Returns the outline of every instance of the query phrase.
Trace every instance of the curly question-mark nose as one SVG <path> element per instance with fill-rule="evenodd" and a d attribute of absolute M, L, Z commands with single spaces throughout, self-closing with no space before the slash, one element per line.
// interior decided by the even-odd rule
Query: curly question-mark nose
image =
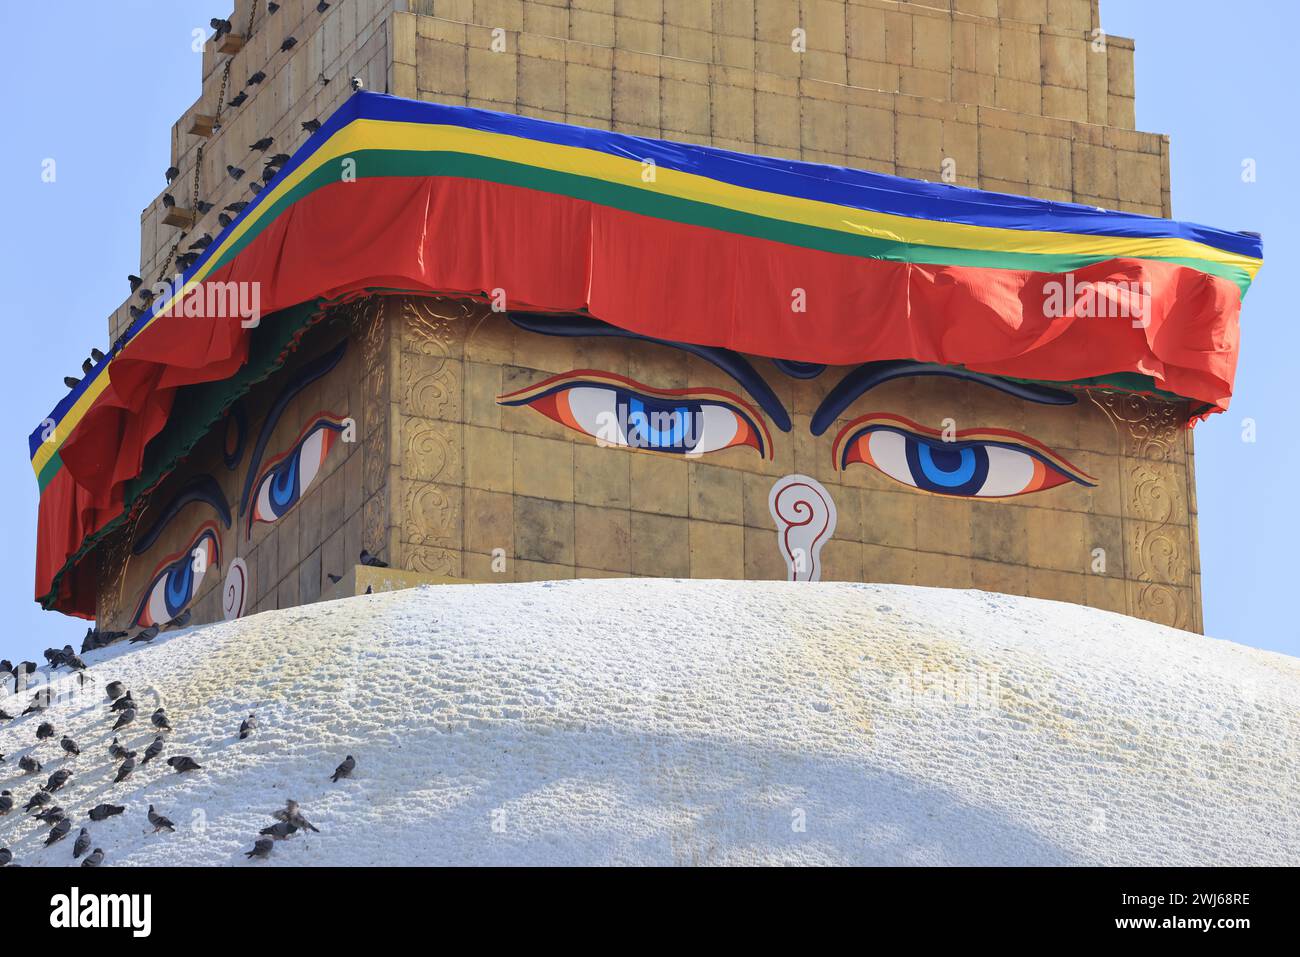
<path fill-rule="evenodd" d="M 834 534 L 837 517 L 834 501 L 825 487 L 815 479 L 804 475 L 792 474 L 777 480 L 769 495 L 769 508 L 777 526 L 778 548 L 786 564 L 789 581 L 819 581 L 822 571 L 820 553 L 823 546 Z"/>

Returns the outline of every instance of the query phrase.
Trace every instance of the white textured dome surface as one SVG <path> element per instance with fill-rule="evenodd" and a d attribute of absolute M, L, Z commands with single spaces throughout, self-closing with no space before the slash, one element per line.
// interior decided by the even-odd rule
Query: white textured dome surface
<path fill-rule="evenodd" d="M 345 865 L 503 863 L 1296 864 L 1300 857 L 1300 661 L 1077 606 L 976 592 L 875 585 L 608 580 L 421 588 L 273 612 L 89 654 L 87 692 L 0 727 L 1 773 L 18 806 L 0 821 L 0 840 L 22 864 L 72 865 L 73 837 L 84 824 L 110 864 Z M 147 719 L 156 693 L 175 727 L 163 756 L 191 754 L 204 770 L 177 776 L 159 758 L 115 785 L 104 684 L 121 679 L 145 705 L 123 743 L 141 753 L 154 736 Z M 74 819 L 72 837 L 45 849 L 46 828 L 20 812 L 22 803 L 59 766 L 74 772 L 55 799 Z M 296 798 L 321 832 L 281 841 L 265 864 L 242 856 L 285 798 Z M 177 822 L 177 833 L 154 835 L 145 820 L 149 802 Z M 126 813 L 96 825 L 84 815 L 100 801 L 127 805 Z M 333 785 L 328 776 L 347 753 L 358 761 L 354 777 Z M 24 779 L 16 763 L 34 748 L 45 772 Z M 256 711 L 261 730 L 247 741 L 236 740 L 240 720 Z M 65 762 L 57 740 L 69 732 L 84 753 Z M 35 747 L 38 721 L 49 720 L 59 734 Z M 0 706 L 17 715 L 31 696 L 28 691 Z"/>

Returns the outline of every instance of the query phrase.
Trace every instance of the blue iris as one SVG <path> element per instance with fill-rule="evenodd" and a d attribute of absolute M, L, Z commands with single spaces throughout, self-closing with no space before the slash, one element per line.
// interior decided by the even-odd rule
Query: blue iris
<path fill-rule="evenodd" d="M 698 403 L 684 404 L 653 399 L 619 389 L 616 398 L 620 426 L 629 446 L 668 452 L 690 452 L 698 444 L 702 430 L 701 411 Z"/>
<path fill-rule="evenodd" d="M 906 456 L 911 475 L 918 488 L 941 493 L 959 495 L 976 495 L 987 480 L 989 465 L 987 449 L 982 446 L 928 441 L 915 436 L 906 435 Z"/>
<path fill-rule="evenodd" d="M 300 498 L 299 479 L 299 449 L 295 449 L 285 460 L 276 467 L 269 479 L 268 498 L 271 506 L 277 516 L 283 514 Z"/>
<path fill-rule="evenodd" d="M 166 573 L 166 581 L 164 591 L 164 600 L 170 617 L 174 617 L 180 613 L 192 598 L 194 579 L 193 560 L 192 556 L 186 556 L 174 564 Z"/>

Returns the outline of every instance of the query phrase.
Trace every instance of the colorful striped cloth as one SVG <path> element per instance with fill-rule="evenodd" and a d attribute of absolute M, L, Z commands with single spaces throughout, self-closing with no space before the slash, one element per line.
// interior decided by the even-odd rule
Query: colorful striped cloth
<path fill-rule="evenodd" d="M 483 297 L 501 289 L 511 309 L 584 313 L 639 334 L 791 360 L 841 365 L 886 358 L 938 362 L 1017 379 L 1086 385 L 1102 382 L 1189 399 L 1193 416 L 1227 408 L 1235 372 L 1240 302 L 1263 260 L 1260 237 L 1162 219 L 633 136 L 510 115 L 359 92 L 331 116 L 186 274 L 179 294 L 159 299 L 131 328 L 123 344 L 78 384 L 30 434 L 30 454 L 41 491 L 36 587 L 38 601 L 75 614 L 94 615 L 92 574 L 78 567 L 100 533 L 123 513 L 125 486 L 140 474 L 146 446 L 165 426 L 177 388 L 231 377 L 244 365 L 253 333 L 234 318 L 182 316 L 171 307 L 209 282 L 259 283 L 262 315 L 376 289 Z M 1140 322 L 1114 316 L 1116 306 L 1141 310 Z"/>

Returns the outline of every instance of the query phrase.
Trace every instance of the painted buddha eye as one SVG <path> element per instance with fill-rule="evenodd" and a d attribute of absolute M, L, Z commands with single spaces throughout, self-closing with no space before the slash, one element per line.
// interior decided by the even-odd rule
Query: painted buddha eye
<path fill-rule="evenodd" d="M 180 614 L 196 596 L 208 570 L 220 566 L 220 552 L 218 529 L 215 523 L 206 523 L 196 534 L 190 545 L 183 552 L 164 558 L 151 578 L 133 620 L 135 626 L 146 627 L 163 624 Z"/>
<path fill-rule="evenodd" d="M 947 442 L 939 431 L 928 429 L 902 417 L 885 414 L 871 414 L 851 422 L 839 433 L 834 444 L 835 469 L 842 471 L 854 463 L 863 462 L 902 484 L 928 492 L 959 497 L 1004 498 L 1037 492 L 1071 482 L 1095 488 L 1096 482 L 1050 449 L 1032 439 L 1009 430 L 979 429 L 959 431 Z"/>
<path fill-rule="evenodd" d="M 593 437 L 603 444 L 675 454 L 700 455 L 738 446 L 750 446 L 765 458 L 771 455 L 771 438 L 759 413 L 738 397 L 722 390 L 706 389 L 682 390 L 656 390 L 616 374 L 590 370 L 578 370 L 550 378 L 520 391 L 498 397 L 500 405 L 527 406 L 570 429 Z"/>
<path fill-rule="evenodd" d="M 317 477 L 331 450 L 347 426 L 348 420 L 343 417 L 322 413 L 317 415 L 303 431 L 288 452 L 270 461 L 263 470 L 253 487 L 252 504 L 249 515 L 249 531 L 255 522 L 274 522 L 285 515 L 300 499 Z"/>

